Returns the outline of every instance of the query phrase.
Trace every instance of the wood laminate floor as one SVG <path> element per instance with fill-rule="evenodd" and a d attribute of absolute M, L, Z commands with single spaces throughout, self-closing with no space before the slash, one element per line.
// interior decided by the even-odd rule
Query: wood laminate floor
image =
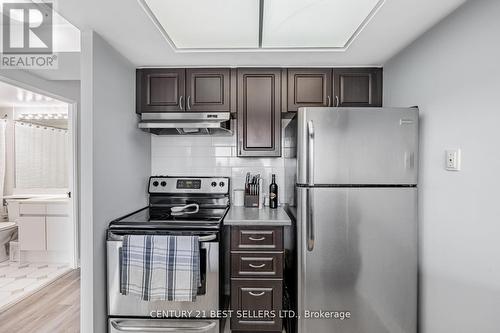
<path fill-rule="evenodd" d="M 51 284 L 13 306 L 4 312 L 0 314 L 0 332 L 27 333 L 70 333 L 79 332 L 80 320 L 80 271 L 78 269 L 72 271 L 55 281 Z"/>

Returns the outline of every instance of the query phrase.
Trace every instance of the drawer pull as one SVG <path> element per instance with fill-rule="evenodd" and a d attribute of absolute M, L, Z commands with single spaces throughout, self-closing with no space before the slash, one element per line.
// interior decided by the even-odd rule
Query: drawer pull
<path fill-rule="evenodd" d="M 254 241 L 262 241 L 266 239 L 266 237 L 263 237 L 265 236 L 258 238 L 254 238 L 252 235 L 251 237 L 250 235 L 249 240 Z"/>
<path fill-rule="evenodd" d="M 259 297 L 264 295 L 266 293 L 263 291 L 259 293 L 249 292 L 250 295 L 255 297 Z"/>
<path fill-rule="evenodd" d="M 256 268 L 256 269 L 265 267 L 266 264 L 264 263 L 259 265 L 251 264 L 250 262 L 249 266 L 252 268 Z"/>

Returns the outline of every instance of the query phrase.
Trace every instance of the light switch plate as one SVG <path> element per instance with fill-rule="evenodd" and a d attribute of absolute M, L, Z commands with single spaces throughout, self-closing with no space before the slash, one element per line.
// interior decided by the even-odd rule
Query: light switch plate
<path fill-rule="evenodd" d="M 446 150 L 445 155 L 445 169 L 449 171 L 460 171 L 461 165 L 461 150 L 459 149 L 449 149 L 451 150 Z"/>

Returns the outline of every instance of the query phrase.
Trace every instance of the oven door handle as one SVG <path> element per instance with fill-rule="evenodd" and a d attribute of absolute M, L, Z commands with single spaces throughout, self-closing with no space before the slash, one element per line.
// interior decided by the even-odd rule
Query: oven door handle
<path fill-rule="evenodd" d="M 215 234 L 212 234 L 204 236 L 199 236 L 199 242 L 209 242 L 217 239 L 217 235 Z M 110 239 L 109 238 L 108 242 L 122 242 L 123 238 L 123 235 L 121 235 L 111 234 Z"/>
<path fill-rule="evenodd" d="M 213 235 L 201 236 L 199 238 L 198 237 L 199 241 L 200 242 L 208 242 L 216 239 L 217 237 L 217 235 L 215 234 L 211 234 Z"/>
<path fill-rule="evenodd" d="M 152 327 L 142 326 L 124 326 L 120 325 L 120 321 L 111 321 L 111 324 L 113 327 L 115 329 L 122 332 L 205 332 L 215 327 L 217 322 L 210 322 L 206 325 L 197 327 L 162 327 L 156 326 Z"/>

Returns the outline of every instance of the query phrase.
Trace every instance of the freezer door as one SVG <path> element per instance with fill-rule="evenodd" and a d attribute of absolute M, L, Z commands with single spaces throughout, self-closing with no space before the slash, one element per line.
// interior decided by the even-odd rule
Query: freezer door
<path fill-rule="evenodd" d="M 313 185 L 338 184 L 417 184 L 418 148 L 418 108 L 300 108 L 298 112 L 297 127 L 297 183 Z"/>
<path fill-rule="evenodd" d="M 298 188 L 299 205 L 297 214 L 298 282 L 297 292 L 299 333 L 315 332 L 356 333 L 360 332 L 381 333 L 415 333 L 417 326 L 417 188 Z M 330 313 L 334 318 L 325 318 L 325 312 Z M 351 314 L 349 319 L 346 312 Z"/>

